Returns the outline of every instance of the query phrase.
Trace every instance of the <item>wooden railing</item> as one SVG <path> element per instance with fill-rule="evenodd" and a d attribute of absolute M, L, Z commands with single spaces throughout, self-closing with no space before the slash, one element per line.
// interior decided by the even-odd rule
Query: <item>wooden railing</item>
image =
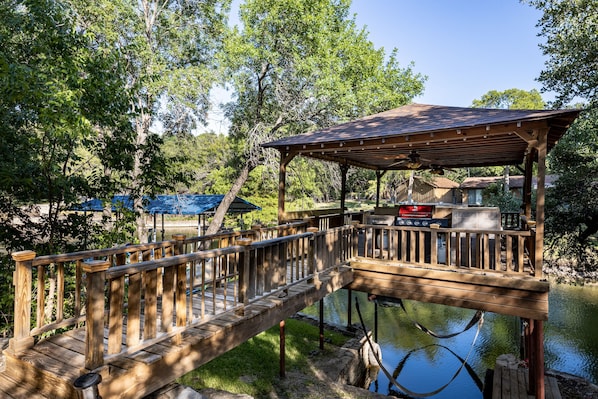
<path fill-rule="evenodd" d="M 514 273 L 522 275 L 541 276 L 541 271 L 536 272 L 533 256 L 535 252 L 532 246 L 535 241 L 533 231 L 501 230 L 470 230 L 447 228 L 436 228 L 370 225 L 357 225 L 358 233 L 358 255 L 363 257 L 399 261 L 406 264 L 440 267 L 490 271 L 502 273 Z"/>
<path fill-rule="evenodd" d="M 501 212 L 501 225 L 504 230 L 516 230 L 521 228 L 521 216 L 519 212 Z"/>
<path fill-rule="evenodd" d="M 291 223 L 296 222 L 299 220 L 305 223 L 307 223 L 308 227 L 314 227 L 320 230 L 325 230 L 351 224 L 352 221 L 357 221 L 361 223 L 365 223 L 365 218 L 366 212 L 341 212 L 341 208 L 337 208 L 331 209 L 310 210 L 286 212 L 284 216 L 284 222 Z"/>
<path fill-rule="evenodd" d="M 15 288 L 14 338 L 10 342 L 10 348 L 16 351 L 32 346 L 36 337 L 52 333 L 56 330 L 75 326 L 85 321 L 85 306 L 82 265 L 87 261 L 98 260 L 106 262 L 109 267 L 168 257 L 182 253 L 184 237 L 179 237 L 179 241 L 175 240 L 136 245 L 128 245 L 104 249 L 83 251 L 72 253 L 37 257 L 34 251 L 20 251 L 12 254 L 15 264 L 13 283 Z"/>
<path fill-rule="evenodd" d="M 10 350 L 17 353 L 33 345 L 36 336 L 75 326 L 84 326 L 86 334 L 86 369 L 91 370 L 100 366 L 108 359 L 134 352 L 165 339 L 177 339 L 185 328 L 206 322 L 220 313 L 232 310 L 242 311 L 246 305 L 264 295 L 285 289 L 291 284 L 308 279 L 318 280 L 318 273 L 352 257 L 352 226 L 321 232 L 308 232 L 253 242 L 253 238 L 235 238 L 235 244 L 227 247 L 184 253 L 195 241 L 179 237 L 175 240 L 166 242 L 35 258 L 35 252 L 24 251 L 13 254 L 16 263 L 15 336 L 10 341 Z M 105 329 L 109 332 L 107 343 L 103 342 Z M 53 284 L 57 287 L 51 295 L 49 287 Z M 69 310 L 65 309 L 63 303 L 71 303 Z M 31 329 L 31 315 L 36 325 Z"/>

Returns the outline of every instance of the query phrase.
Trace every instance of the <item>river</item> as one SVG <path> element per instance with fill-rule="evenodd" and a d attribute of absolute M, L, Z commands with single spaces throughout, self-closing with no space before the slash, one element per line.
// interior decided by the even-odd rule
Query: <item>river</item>
<path fill-rule="evenodd" d="M 501 354 L 508 353 L 519 355 L 521 331 L 519 318 L 486 313 L 478 333 L 478 322 L 467 331 L 453 338 L 439 339 L 425 333 L 414 325 L 415 320 L 438 335 L 446 335 L 463 330 L 476 313 L 472 310 L 410 301 L 404 301 L 405 311 L 400 307 L 378 305 L 378 341 L 382 351 L 383 365 L 405 390 L 420 394 L 440 391 L 428 397 L 435 398 L 483 398 L 482 386 L 487 368 L 494 368 L 495 359 Z M 593 382 L 598 381 L 598 340 L 594 339 L 598 326 L 598 287 L 552 284 L 549 296 L 549 320 L 545 324 L 545 353 L 546 367 L 583 377 Z M 342 290 L 324 299 L 324 319 L 329 323 L 347 325 L 347 291 Z M 353 292 L 353 323 L 360 323 L 355 306 L 357 301 L 365 324 L 369 329 L 374 329 L 374 304 L 368 301 L 365 294 Z M 397 390 L 381 371 L 377 379 L 370 387 L 371 391 L 387 394 Z M 318 306 L 305 309 L 304 313 L 317 316 Z M 467 363 L 462 367 L 464 359 Z"/>

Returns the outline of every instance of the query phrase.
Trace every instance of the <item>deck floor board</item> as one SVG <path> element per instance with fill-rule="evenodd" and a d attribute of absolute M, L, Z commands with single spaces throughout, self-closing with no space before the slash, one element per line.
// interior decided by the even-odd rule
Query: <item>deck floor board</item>
<path fill-rule="evenodd" d="M 535 395 L 528 395 L 528 388 L 529 383 L 528 370 L 523 368 L 515 369 L 511 369 L 501 366 L 497 366 L 494 370 L 492 399 L 534 399 Z M 545 374 L 545 399 L 562 399 L 556 378 Z"/>
<path fill-rule="evenodd" d="M 329 286 L 315 287 L 313 283 L 302 281 L 288 291 L 274 291 L 270 299 L 266 293 L 253 299 L 243 313 L 241 305 L 232 306 L 231 296 L 227 295 L 225 307 L 223 291 L 233 289 L 221 286 L 216 292 L 216 306 L 214 307 L 214 290 L 204 292 L 203 303 L 204 317 L 200 319 L 202 303 L 198 296 L 201 292 L 194 293 L 193 307 L 187 307 L 187 312 L 197 316 L 189 326 L 133 352 L 110 355 L 104 366 L 97 371 L 103 376 L 100 391 L 101 397 L 139 398 L 170 383 L 174 378 L 188 372 L 238 345 L 248 339 L 307 306 L 306 301 L 315 303 L 327 294 L 348 284 L 352 278 L 352 271 L 347 267 L 343 276 Z M 0 397 L 14 399 L 43 399 L 56 397 L 75 398 L 77 394 L 72 385 L 75 379 L 81 374 L 85 364 L 85 328 L 78 328 L 45 339 L 34 347 L 15 357 L 7 354 L 7 370 L 0 372 Z M 104 329 L 104 347 L 107 352 L 109 328 Z M 143 335 L 144 316 L 140 316 L 140 339 Z M 126 330 L 127 322 L 123 318 L 123 335 Z M 161 314 L 159 306 L 157 323 L 160 323 Z M 126 342 L 124 334 L 122 348 L 126 350 Z M 45 389 L 50 390 L 51 394 L 41 392 Z"/>

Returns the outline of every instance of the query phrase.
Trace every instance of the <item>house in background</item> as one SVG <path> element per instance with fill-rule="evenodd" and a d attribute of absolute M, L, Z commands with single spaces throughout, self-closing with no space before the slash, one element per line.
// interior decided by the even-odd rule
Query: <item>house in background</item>
<path fill-rule="evenodd" d="M 443 177 L 424 178 L 415 176 L 413 184 L 412 201 L 418 203 L 438 203 L 459 204 L 462 202 L 461 197 L 461 193 L 459 189 L 459 184 L 447 178 Z M 409 202 L 409 183 L 405 182 L 399 186 L 397 198 L 398 202 Z"/>
<path fill-rule="evenodd" d="M 483 205 L 483 191 L 492 184 L 504 185 L 504 176 L 493 176 L 491 177 L 469 177 L 464 180 L 460 186 L 463 196 L 463 203 L 470 205 Z M 524 176 L 517 175 L 509 177 L 509 189 L 516 198 L 521 198 L 523 191 Z M 555 175 L 545 175 L 545 187 L 553 187 L 558 177 Z M 534 191 L 537 187 L 537 181 L 536 177 L 532 177 L 532 188 Z"/>

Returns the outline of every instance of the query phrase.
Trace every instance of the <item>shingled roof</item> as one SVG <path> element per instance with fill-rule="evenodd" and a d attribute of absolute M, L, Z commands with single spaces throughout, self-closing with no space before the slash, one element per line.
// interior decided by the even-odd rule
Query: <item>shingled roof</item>
<path fill-rule="evenodd" d="M 285 154 L 300 155 L 377 170 L 408 169 L 404 161 L 415 150 L 425 167 L 435 166 L 448 167 L 458 167 L 521 164 L 529 145 L 535 144 L 537 129 L 548 129 L 548 149 L 552 148 L 579 114 L 580 110 L 512 110 L 454 107 L 419 104 L 412 104 L 327 128 L 266 143 L 264 147 L 277 149 Z"/>

